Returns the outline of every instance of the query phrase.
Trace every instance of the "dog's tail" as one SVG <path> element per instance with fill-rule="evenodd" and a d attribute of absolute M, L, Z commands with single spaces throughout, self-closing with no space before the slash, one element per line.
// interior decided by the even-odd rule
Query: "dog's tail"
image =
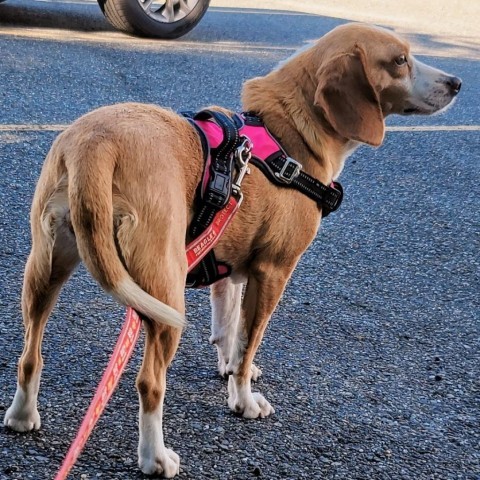
<path fill-rule="evenodd" d="M 112 192 L 113 174 L 116 164 L 115 148 L 107 141 L 89 147 L 88 153 L 82 152 L 80 144 L 77 152 L 71 152 L 65 157 L 69 180 L 69 200 L 72 224 L 75 232 L 79 253 L 90 272 L 105 290 L 126 306 L 130 306 L 150 319 L 157 322 L 181 329 L 185 324 L 184 316 L 174 309 L 145 292 L 130 276 L 123 264 L 116 247 L 114 236 L 113 207 L 113 196 Z"/>

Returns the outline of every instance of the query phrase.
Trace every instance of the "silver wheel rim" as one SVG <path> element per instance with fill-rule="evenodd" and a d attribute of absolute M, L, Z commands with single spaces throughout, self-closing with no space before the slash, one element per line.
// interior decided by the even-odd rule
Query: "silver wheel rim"
<path fill-rule="evenodd" d="M 163 23 L 174 23 L 186 17 L 194 8 L 198 4 L 200 0 L 137 0 L 139 4 L 148 16 L 157 21 Z"/>

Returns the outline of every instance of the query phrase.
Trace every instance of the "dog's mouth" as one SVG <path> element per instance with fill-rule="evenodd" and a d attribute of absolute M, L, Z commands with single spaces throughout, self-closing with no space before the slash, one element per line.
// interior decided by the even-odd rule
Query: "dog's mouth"
<path fill-rule="evenodd" d="M 409 115 L 417 113 L 420 111 L 418 108 L 414 107 L 410 107 L 403 110 L 403 114 L 405 115 Z"/>
<path fill-rule="evenodd" d="M 435 110 L 428 109 L 426 108 L 416 107 L 412 106 L 412 107 L 405 108 L 402 112 L 402 115 L 408 116 L 409 115 L 431 115 Z"/>
<path fill-rule="evenodd" d="M 444 105 L 440 105 L 434 104 L 430 102 L 424 102 L 425 104 L 424 106 L 414 105 L 410 105 L 402 110 L 402 115 L 406 116 L 415 114 L 420 115 L 438 115 L 443 113 L 451 107 L 455 103 L 456 97 L 452 97 Z"/>
<path fill-rule="evenodd" d="M 431 115 L 441 108 L 429 102 L 425 101 L 423 105 L 410 105 L 403 110 L 402 115 L 411 115 L 415 114 L 422 115 Z"/>
<path fill-rule="evenodd" d="M 415 114 L 426 115 L 430 114 L 439 109 L 438 107 L 429 101 L 424 100 L 421 102 L 408 102 L 408 103 L 403 110 L 402 115 L 411 115 Z"/>
<path fill-rule="evenodd" d="M 442 113 L 448 109 L 454 103 L 456 98 L 455 95 L 445 95 L 439 98 L 434 101 L 430 98 L 426 99 L 424 98 L 419 101 L 415 101 L 415 100 L 407 102 L 402 111 L 402 115 L 434 115 Z"/>

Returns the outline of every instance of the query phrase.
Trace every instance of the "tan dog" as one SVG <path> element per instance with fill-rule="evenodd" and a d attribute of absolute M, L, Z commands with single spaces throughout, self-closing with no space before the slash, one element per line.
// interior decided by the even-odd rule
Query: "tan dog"
<path fill-rule="evenodd" d="M 40 428 L 37 400 L 42 365 L 41 344 L 45 324 L 62 285 L 81 259 L 104 289 L 125 305 L 130 305 L 151 319 L 144 322 L 146 341 L 144 359 L 137 380 L 140 403 L 139 465 L 144 474 L 161 473 L 171 479 L 179 470 L 179 456 L 163 444 L 162 413 L 166 384 L 166 370 L 177 348 L 184 323 L 184 295 L 187 265 L 185 255 L 186 230 L 193 213 L 195 191 L 204 169 L 201 145 L 195 129 L 181 116 L 153 105 L 122 104 L 101 108 L 80 118 L 57 138 L 48 155 L 36 189 L 31 213 L 32 249 L 26 266 L 22 302 L 26 333 L 24 350 L 19 363 L 17 392 L 4 420 L 6 425 L 20 432 Z M 243 108 L 258 113 L 289 154 L 303 165 L 304 170 L 327 185 L 341 173 L 346 157 L 362 142 L 378 147 L 384 138 L 384 119 L 388 114 L 435 113 L 449 105 L 461 87 L 461 80 L 420 63 L 410 53 L 408 44 L 387 30 L 359 24 L 338 27 L 308 49 L 300 52 L 268 75 L 246 82 L 243 92 Z M 233 275 L 212 286 L 213 321 L 211 342 L 217 346 L 220 374 L 230 373 L 228 407 L 248 418 L 266 417 L 275 411 L 261 394 L 251 392 L 251 380 L 261 373 L 252 363 L 269 319 L 296 264 L 317 233 L 322 214 L 316 203 L 298 191 L 275 186 L 255 167 L 243 184 L 244 204 L 215 249 L 216 257 L 232 266 Z"/>

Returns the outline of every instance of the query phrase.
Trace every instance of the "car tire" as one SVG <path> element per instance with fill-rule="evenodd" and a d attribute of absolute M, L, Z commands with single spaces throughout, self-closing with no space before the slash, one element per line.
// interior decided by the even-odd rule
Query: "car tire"
<path fill-rule="evenodd" d="M 201 19 L 209 7 L 210 0 L 161 0 L 159 6 L 151 2 L 147 10 L 141 6 L 150 0 L 97 0 L 102 11 L 109 22 L 118 30 L 142 36 L 169 39 L 178 38 L 193 29 Z M 177 8 L 176 13 L 171 15 L 169 19 L 163 17 L 161 12 L 167 10 L 167 3 L 171 9 Z M 180 5 L 184 6 L 184 10 L 177 10 Z"/>

